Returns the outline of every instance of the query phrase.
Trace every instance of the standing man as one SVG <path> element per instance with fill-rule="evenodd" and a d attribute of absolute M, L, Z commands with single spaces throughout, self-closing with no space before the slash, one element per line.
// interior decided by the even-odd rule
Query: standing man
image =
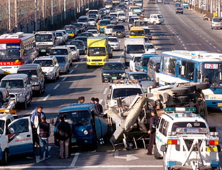
<path fill-rule="evenodd" d="M 97 109 L 99 114 L 102 114 L 103 112 L 103 108 L 101 104 L 99 103 L 99 99 L 97 98 L 95 98 L 95 102 L 96 106 Z"/>
<path fill-rule="evenodd" d="M 41 118 L 41 124 L 40 122 L 38 130 L 39 138 L 39 143 L 41 148 L 40 151 L 40 159 L 43 159 L 44 153 L 45 151 L 45 159 L 48 159 L 49 158 L 48 143 L 48 138 L 50 135 L 50 124 L 46 122 L 46 118 L 47 117 L 43 116 Z"/>
<path fill-rule="evenodd" d="M 62 115 L 59 119 L 60 123 L 57 126 L 56 131 L 56 135 L 55 133 L 57 141 L 59 141 L 60 145 L 60 152 L 59 159 L 64 159 L 64 158 L 68 159 L 69 157 L 69 143 L 71 131 L 70 129 L 70 125 L 66 122 L 65 123 L 64 118 Z"/>
<path fill-rule="evenodd" d="M 159 118 L 157 115 L 157 113 L 154 109 L 151 113 L 150 123 L 148 134 L 150 134 L 150 138 L 149 143 L 147 155 L 152 155 L 152 152 L 153 146 L 155 142 L 156 126 L 157 123 Z"/>
<path fill-rule="evenodd" d="M 44 112 L 43 111 L 42 112 L 43 108 L 42 106 L 38 106 L 35 112 L 32 113 L 31 117 L 31 121 L 33 129 L 33 144 L 37 143 L 37 144 L 39 143 L 38 139 L 39 141 L 37 133 L 37 128 L 39 128 L 39 124 L 41 123 L 41 117 L 45 116 L 46 117 Z"/>

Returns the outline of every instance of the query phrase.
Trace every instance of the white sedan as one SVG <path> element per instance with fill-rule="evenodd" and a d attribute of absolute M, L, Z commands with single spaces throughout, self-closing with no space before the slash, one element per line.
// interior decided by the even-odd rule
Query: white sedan
<path fill-rule="evenodd" d="M 67 48 L 68 46 L 71 50 L 72 57 L 72 61 L 75 61 L 73 60 L 78 61 L 80 59 L 79 50 L 76 46 L 77 45 L 67 45 Z"/>
<path fill-rule="evenodd" d="M 86 32 L 91 32 L 92 33 L 94 37 L 98 37 L 99 36 L 99 32 L 95 29 L 90 29 Z"/>
<path fill-rule="evenodd" d="M 113 50 L 120 50 L 120 45 L 117 37 L 108 37 L 108 43 L 112 49 Z"/>
<path fill-rule="evenodd" d="M 152 43 L 145 43 L 145 49 L 147 54 L 156 54 L 156 49 Z"/>

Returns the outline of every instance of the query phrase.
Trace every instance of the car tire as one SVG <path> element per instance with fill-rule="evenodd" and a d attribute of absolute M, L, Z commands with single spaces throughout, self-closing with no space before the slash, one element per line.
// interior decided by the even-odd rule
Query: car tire
<path fill-rule="evenodd" d="M 106 82 L 105 81 L 103 77 L 102 79 L 102 83 Z"/>
<path fill-rule="evenodd" d="M 154 155 L 155 159 L 162 159 L 162 157 L 158 151 L 157 148 L 156 144 L 154 147 Z"/>
<path fill-rule="evenodd" d="M 9 158 L 8 150 L 6 148 L 4 152 L 3 151 L 3 156 L 1 162 L 2 165 L 7 165 L 8 163 L 8 156 Z"/>
<path fill-rule="evenodd" d="M 59 80 L 60 74 L 59 72 L 56 78 L 56 80 Z"/>
<path fill-rule="evenodd" d="M 46 93 L 45 92 L 45 83 L 42 89 L 42 94 Z"/>
<path fill-rule="evenodd" d="M 88 65 L 87 64 L 87 68 L 90 69 L 92 67 Z"/>

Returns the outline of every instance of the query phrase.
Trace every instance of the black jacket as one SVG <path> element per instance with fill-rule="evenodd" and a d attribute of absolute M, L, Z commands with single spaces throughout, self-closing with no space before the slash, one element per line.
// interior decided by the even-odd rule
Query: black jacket
<path fill-rule="evenodd" d="M 55 136 L 57 140 L 58 139 L 62 141 L 64 141 L 68 139 L 69 138 L 70 138 L 71 131 L 70 126 L 67 122 L 60 122 L 57 126 L 56 132 Z"/>
<path fill-rule="evenodd" d="M 50 135 L 50 124 L 46 122 L 41 122 L 39 125 L 39 136 L 43 138 L 48 138 Z"/>
<path fill-rule="evenodd" d="M 158 121 L 159 118 L 156 114 L 154 117 L 153 115 L 150 119 L 150 125 L 149 129 L 151 132 L 155 132 L 155 127 Z"/>
<path fill-rule="evenodd" d="M 96 107 L 99 113 L 99 114 L 103 113 L 103 109 L 102 105 L 98 103 L 97 105 L 96 103 Z"/>

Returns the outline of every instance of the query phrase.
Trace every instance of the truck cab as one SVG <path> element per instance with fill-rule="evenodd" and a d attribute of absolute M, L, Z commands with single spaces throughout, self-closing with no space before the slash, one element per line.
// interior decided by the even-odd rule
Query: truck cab
<path fill-rule="evenodd" d="M 165 108 L 165 114 L 162 115 L 159 120 L 156 127 L 156 145 L 154 149 L 154 156 L 156 159 L 163 158 L 164 164 L 164 169 L 184 169 L 188 168 L 193 169 L 199 169 L 200 167 L 204 167 L 210 169 L 215 169 L 219 167 L 219 156 L 218 152 L 220 152 L 219 139 L 217 131 L 211 132 L 210 128 L 205 120 L 197 114 L 191 112 L 195 112 L 196 108 L 178 107 L 174 108 Z"/>

